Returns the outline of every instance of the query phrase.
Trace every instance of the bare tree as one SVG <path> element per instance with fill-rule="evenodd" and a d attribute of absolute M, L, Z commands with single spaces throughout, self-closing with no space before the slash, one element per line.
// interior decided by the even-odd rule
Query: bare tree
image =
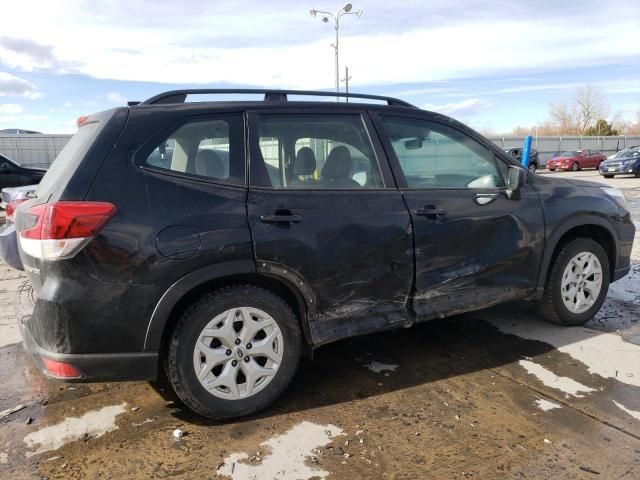
<path fill-rule="evenodd" d="M 595 125 L 598 119 L 605 119 L 608 113 L 608 105 L 604 96 L 601 91 L 592 86 L 587 85 L 576 90 L 571 99 L 562 103 L 550 104 L 549 109 L 550 123 L 556 127 L 558 134 L 579 135 L 584 134 L 589 127 Z"/>
<path fill-rule="evenodd" d="M 608 105 L 602 93 L 594 87 L 588 85 L 577 90 L 573 100 L 575 104 L 576 119 L 581 133 L 583 133 L 599 119 L 604 119 L 608 113 Z"/>

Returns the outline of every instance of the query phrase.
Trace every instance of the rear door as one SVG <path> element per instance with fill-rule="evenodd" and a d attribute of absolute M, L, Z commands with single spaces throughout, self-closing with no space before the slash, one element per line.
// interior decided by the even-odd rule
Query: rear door
<path fill-rule="evenodd" d="M 370 122 L 363 112 L 348 110 L 342 112 L 309 114 L 302 112 L 263 111 L 250 113 L 250 188 L 248 200 L 248 213 L 258 271 L 284 279 L 301 291 L 309 307 L 310 329 L 315 344 L 408 322 L 407 303 L 413 277 L 413 247 L 410 217 L 400 193 L 396 188 L 377 137 L 372 138 Z"/>
<path fill-rule="evenodd" d="M 531 185 L 524 185 L 519 200 L 508 200 L 504 180 L 508 162 L 491 149 L 488 142 L 460 127 L 422 117 L 380 116 L 377 120 L 394 173 L 411 213 L 415 232 L 416 276 L 414 307 L 419 316 L 431 317 L 474 309 L 527 295 L 535 289 L 544 240 L 544 226 L 540 203 L 537 194 Z"/>

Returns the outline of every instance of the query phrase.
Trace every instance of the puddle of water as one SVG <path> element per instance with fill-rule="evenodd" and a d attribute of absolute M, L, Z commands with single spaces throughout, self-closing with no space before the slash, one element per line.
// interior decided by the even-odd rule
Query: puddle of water
<path fill-rule="evenodd" d="M 364 366 L 374 373 L 380 373 L 384 371 L 393 372 L 398 368 L 398 365 L 381 363 L 382 362 L 373 361 L 369 364 Z"/>
<path fill-rule="evenodd" d="M 560 390 L 565 393 L 579 398 L 583 397 L 582 393 L 587 393 L 597 390 L 587 386 L 586 386 L 568 377 L 561 377 L 554 374 L 554 373 L 540 365 L 527 360 L 520 360 L 519 364 L 525 368 L 529 374 L 536 376 L 542 383 L 549 387 Z"/>
<path fill-rule="evenodd" d="M 331 442 L 333 437 L 344 434 L 340 428 L 333 425 L 319 425 L 305 421 L 296 425 L 285 433 L 274 437 L 262 443 L 261 447 L 271 452 L 262 456 L 262 463 L 254 465 L 247 463 L 238 463 L 249 459 L 249 455 L 245 453 L 234 453 L 225 459 L 225 463 L 217 470 L 217 474 L 229 476 L 234 480 L 251 480 L 258 479 L 281 480 L 304 480 L 313 478 L 324 479 L 330 472 L 304 464 L 306 460 L 312 453 L 313 449 L 323 446 Z"/>
<path fill-rule="evenodd" d="M 549 401 L 545 399 L 539 399 L 534 402 L 538 408 L 546 412 L 554 409 L 558 409 L 562 407 L 561 406 L 553 402 Z"/>
<path fill-rule="evenodd" d="M 553 346 L 559 351 L 567 354 L 586 365 L 590 373 L 599 375 L 605 378 L 614 378 L 623 383 L 640 387 L 640 374 L 638 370 L 638 363 L 640 359 L 640 346 L 625 342 L 619 335 L 592 330 L 582 327 L 566 327 L 554 325 L 543 321 L 531 320 L 516 322 L 507 318 L 493 318 L 490 322 L 504 333 L 512 334 L 526 339 L 542 341 Z"/>
<path fill-rule="evenodd" d="M 628 409 L 623 405 L 614 400 L 613 399 L 613 403 L 619 408 L 634 418 L 638 420 L 640 420 L 640 412 Z"/>
<path fill-rule="evenodd" d="M 32 451 L 26 452 L 27 457 L 45 452 L 59 449 L 66 444 L 80 439 L 87 435 L 91 437 L 99 437 L 118 428 L 115 423 L 116 417 L 125 412 L 125 404 L 120 405 L 108 406 L 96 411 L 91 411 L 80 417 L 67 418 L 60 423 L 46 427 L 25 436 L 23 440 Z"/>

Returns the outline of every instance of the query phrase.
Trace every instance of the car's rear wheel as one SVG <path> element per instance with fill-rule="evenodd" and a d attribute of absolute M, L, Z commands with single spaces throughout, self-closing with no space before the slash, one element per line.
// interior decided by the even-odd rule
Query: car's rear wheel
<path fill-rule="evenodd" d="M 555 323 L 572 326 L 581 325 L 589 320 L 597 313 L 605 299 L 610 281 L 609 270 L 609 261 L 606 253 L 600 244 L 590 238 L 579 238 L 571 241 L 562 246 L 551 266 L 546 280 L 542 299 L 538 303 L 538 310 L 544 318 Z"/>
<path fill-rule="evenodd" d="M 574 171 L 578 171 L 580 168 L 579 164 L 577 163 L 579 162 L 574 162 L 571 167 L 571 170 Z"/>
<path fill-rule="evenodd" d="M 530 163 L 532 164 L 529 164 L 528 168 L 531 173 L 535 173 L 537 169 L 537 165 L 534 163 Z"/>
<path fill-rule="evenodd" d="M 266 408 L 286 389 L 298 367 L 301 350 L 301 335 L 297 319 L 288 303 L 270 291 L 251 285 L 238 285 L 217 290 L 203 297 L 187 310 L 178 321 L 170 339 L 166 364 L 167 376 L 176 393 L 187 406 L 200 415 L 219 419 L 236 417 L 253 413 Z"/>
<path fill-rule="evenodd" d="M 556 170 L 553 168 L 549 168 L 548 170 L 553 172 L 554 171 Z"/>

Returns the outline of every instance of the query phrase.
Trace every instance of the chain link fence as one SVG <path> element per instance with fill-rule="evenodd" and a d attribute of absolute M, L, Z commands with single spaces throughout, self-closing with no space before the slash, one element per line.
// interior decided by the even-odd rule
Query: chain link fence
<path fill-rule="evenodd" d="M 22 165 L 45 168 L 49 166 L 71 137 L 71 135 L 0 135 L 0 153 Z M 608 156 L 622 149 L 635 145 L 640 145 L 640 136 L 583 137 L 579 136 L 547 136 L 534 138 L 531 146 L 539 152 L 540 161 L 543 166 L 554 154 L 569 150 L 588 149 L 599 151 Z M 523 146 L 524 136 L 491 136 L 490 140 L 503 149 L 519 148 Z"/>

